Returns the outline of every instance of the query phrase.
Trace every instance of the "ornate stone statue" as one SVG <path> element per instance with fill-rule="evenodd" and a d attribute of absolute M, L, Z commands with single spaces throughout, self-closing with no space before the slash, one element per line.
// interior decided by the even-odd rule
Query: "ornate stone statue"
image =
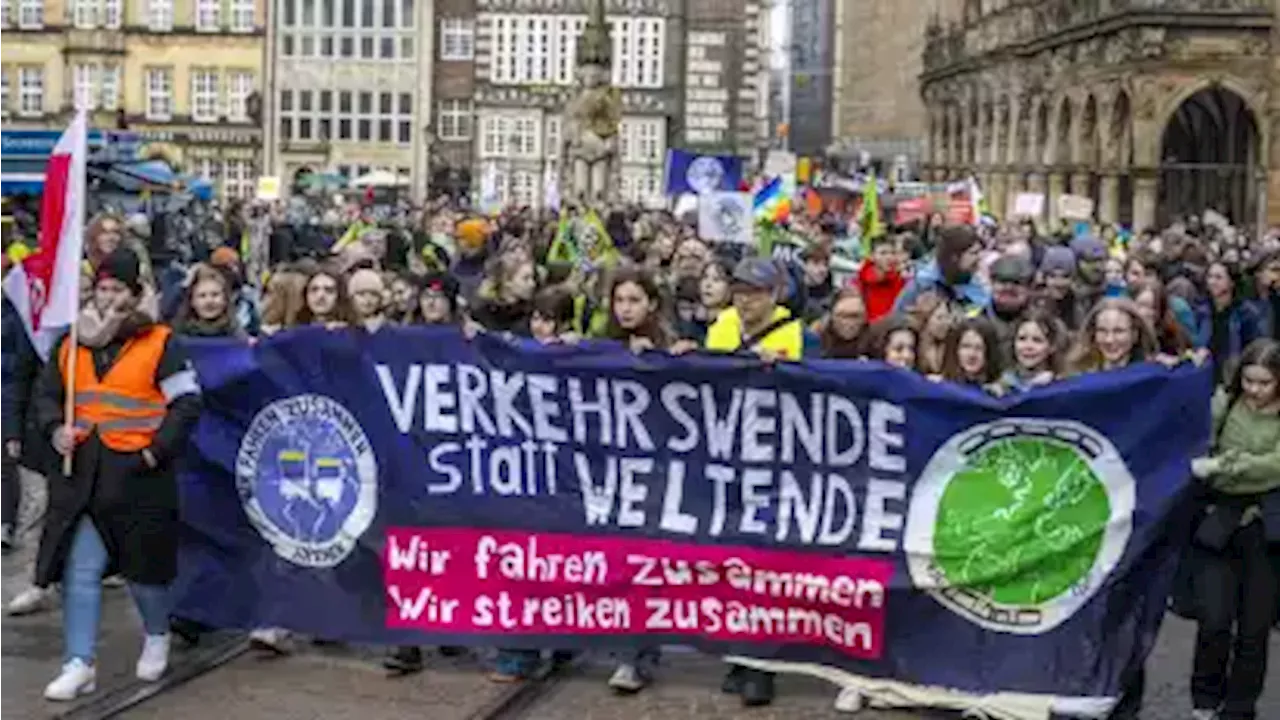
<path fill-rule="evenodd" d="M 570 196 L 581 204 L 601 204 L 613 200 L 618 158 L 618 131 L 621 118 L 621 99 L 619 89 L 610 86 L 612 41 L 604 16 L 605 0 L 595 0 L 590 7 L 588 20 L 577 47 L 579 90 L 565 107 L 564 132 L 567 177 Z"/>

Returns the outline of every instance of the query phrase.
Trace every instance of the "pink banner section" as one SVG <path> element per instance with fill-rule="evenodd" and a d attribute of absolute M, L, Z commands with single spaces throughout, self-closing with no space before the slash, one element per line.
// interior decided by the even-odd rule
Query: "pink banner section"
<path fill-rule="evenodd" d="M 458 528 L 393 528 L 388 531 L 382 559 L 387 603 L 387 626 L 442 633 L 569 635 L 658 635 L 696 637 L 720 641 L 825 645 L 856 658 L 878 658 L 882 655 L 887 593 L 894 566 L 887 560 L 632 538 Z"/>

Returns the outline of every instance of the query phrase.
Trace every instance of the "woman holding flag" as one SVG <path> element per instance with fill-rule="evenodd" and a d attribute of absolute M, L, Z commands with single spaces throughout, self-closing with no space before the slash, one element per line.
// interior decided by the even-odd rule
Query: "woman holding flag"
<path fill-rule="evenodd" d="M 37 585 L 63 582 L 64 663 L 60 674 L 46 687 L 45 698 L 64 702 L 95 690 L 95 646 L 101 612 L 101 578 L 116 569 L 127 579 L 146 632 L 135 674 L 149 682 L 162 676 L 168 664 L 170 601 L 167 587 L 176 574 L 178 534 L 178 496 L 173 462 L 187 441 L 201 408 L 196 374 L 173 339 L 171 329 L 138 310 L 143 291 L 138 258 L 122 247 L 103 259 L 96 271 L 93 304 L 81 311 L 71 334 L 58 343 L 38 382 L 33 404 L 36 425 L 64 460 L 63 476 L 50 479 L 48 512 L 37 563 Z"/>

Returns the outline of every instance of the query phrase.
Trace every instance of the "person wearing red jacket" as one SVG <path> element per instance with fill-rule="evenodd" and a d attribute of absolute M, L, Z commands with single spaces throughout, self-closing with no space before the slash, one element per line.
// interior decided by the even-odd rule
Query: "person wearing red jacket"
<path fill-rule="evenodd" d="M 869 324 L 891 314 L 896 300 L 906 284 L 906 280 L 898 266 L 897 239 L 890 235 L 882 235 L 872 240 L 870 257 L 862 263 L 857 282 L 866 306 L 867 320 Z"/>

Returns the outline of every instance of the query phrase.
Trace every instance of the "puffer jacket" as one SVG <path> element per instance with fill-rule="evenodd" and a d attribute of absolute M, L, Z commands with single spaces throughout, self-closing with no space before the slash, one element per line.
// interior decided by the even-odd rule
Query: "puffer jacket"
<path fill-rule="evenodd" d="M 3 437 L 5 441 L 23 439 L 32 388 L 39 369 L 38 358 L 28 336 L 20 315 L 6 296 L 3 300 L 2 324 L 0 331 L 0 369 L 3 384 L 1 394 Z"/>

